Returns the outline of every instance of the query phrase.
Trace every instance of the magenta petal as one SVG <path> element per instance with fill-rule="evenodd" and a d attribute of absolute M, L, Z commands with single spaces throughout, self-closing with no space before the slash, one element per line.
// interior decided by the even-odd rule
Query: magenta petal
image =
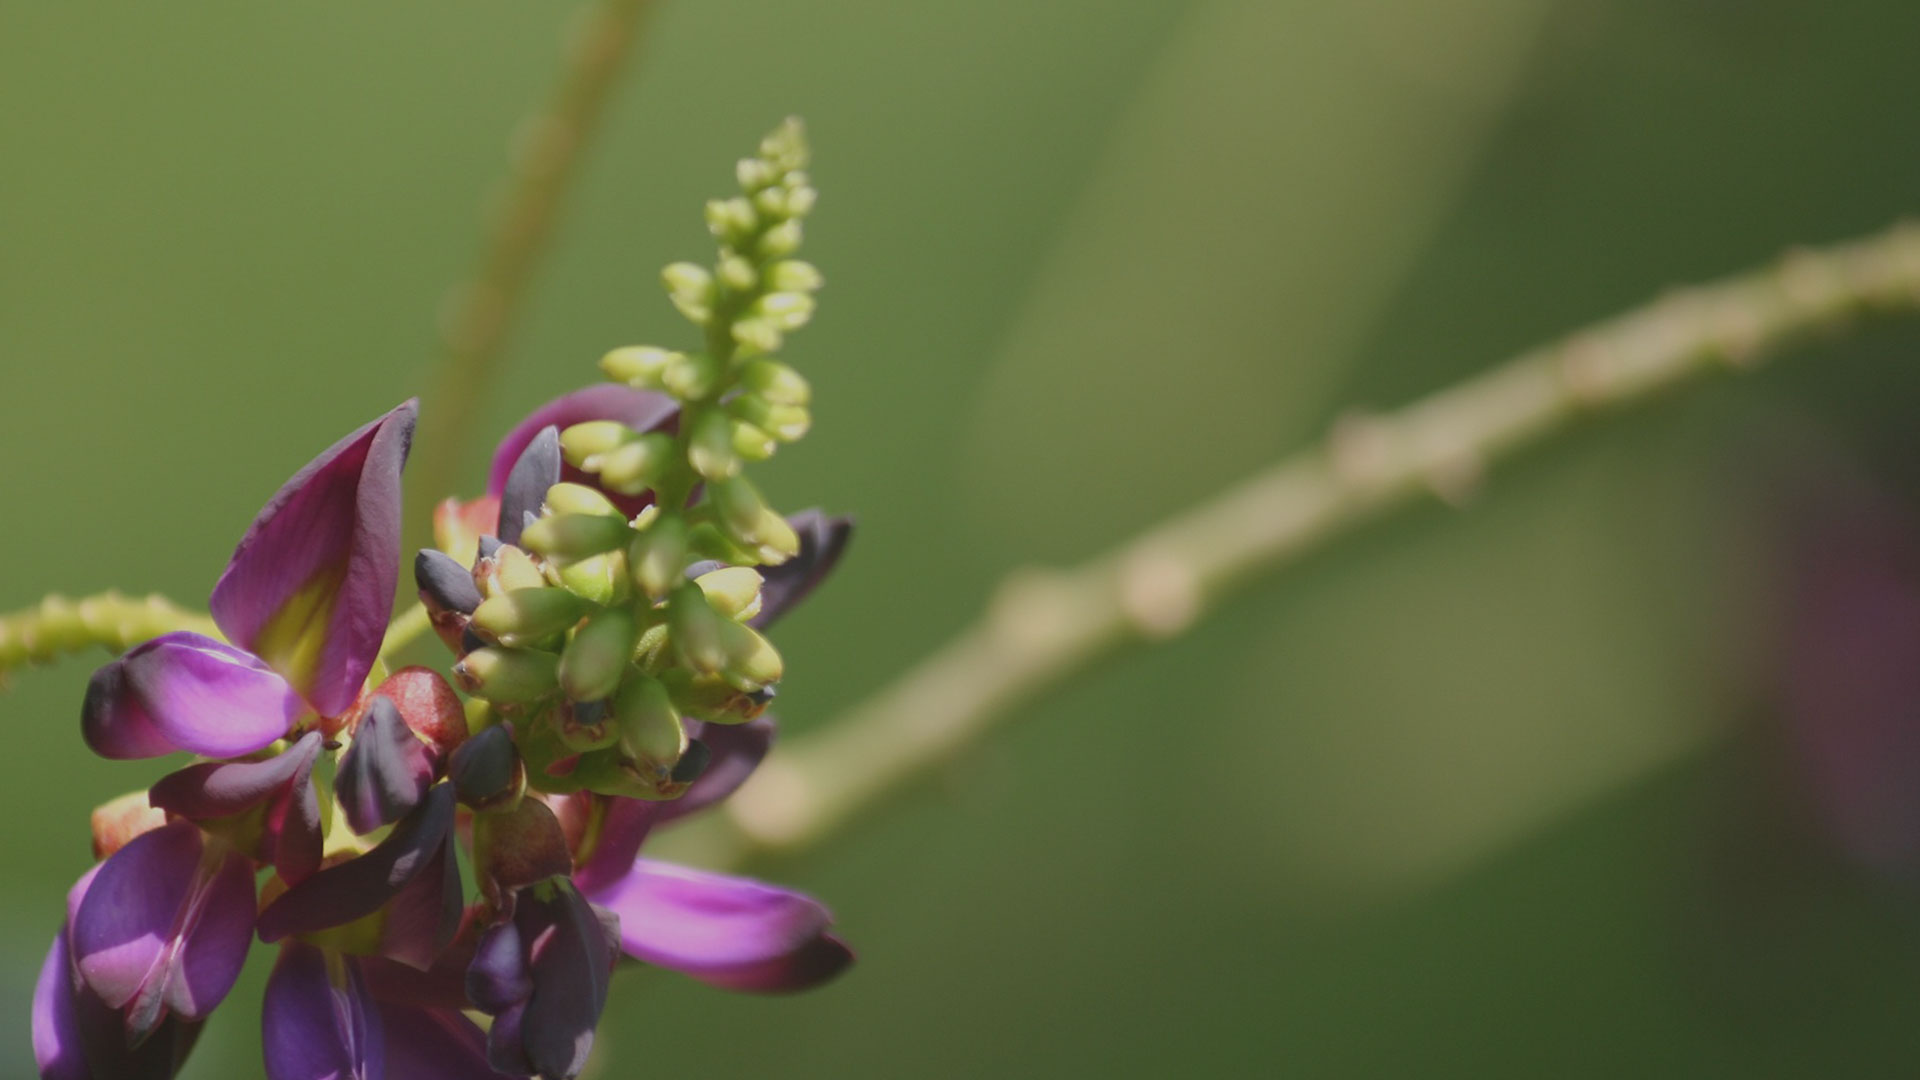
<path fill-rule="evenodd" d="M 769 752 L 776 733 L 776 723 L 773 717 L 764 715 L 750 722 L 730 725 L 703 724 L 688 733 L 707 745 L 710 757 L 705 769 L 678 799 L 659 803 L 654 818 L 655 824 L 663 824 L 702 810 L 728 797 L 743 784 Z"/>
<path fill-rule="evenodd" d="M 330 975 L 326 957 L 316 947 L 290 942 L 283 949 L 267 985 L 262 1006 L 262 1035 L 268 1080 L 383 1080 L 386 1056 L 384 1033 L 378 1009 L 370 998 L 355 964 L 348 959 L 337 969 L 338 981 Z"/>
<path fill-rule="evenodd" d="M 234 757 L 256 752 L 285 735 L 304 709 L 301 700 L 286 681 L 251 654 L 197 634 L 176 631 L 144 643 L 96 671 L 89 684 L 82 710 L 82 731 L 88 746 L 101 756 L 114 759 L 146 758 L 183 750 L 210 757 Z"/>
<path fill-rule="evenodd" d="M 237 547 L 209 602 L 213 617 L 230 640 L 259 654 L 281 672 L 321 715 L 338 716 L 353 706 L 386 632 L 399 572 L 401 513 L 400 477 L 410 445 L 418 405 L 410 401 L 338 442 L 302 469 L 267 503 Z"/>
<path fill-rule="evenodd" d="M 633 389 L 615 384 L 598 384 L 563 395 L 541 406 L 510 431 L 496 449 L 489 474 L 488 493 L 497 497 L 504 491 L 509 473 L 527 447 L 545 427 L 554 426 L 563 431 L 571 425 L 593 420 L 615 420 L 641 431 L 657 430 L 670 424 L 678 417 L 678 403 L 665 395 Z M 568 468 L 562 479 L 577 480 L 581 475 Z"/>
<path fill-rule="evenodd" d="M 834 976 L 850 962 L 852 953 L 826 932 L 832 917 L 821 904 L 802 894 L 745 879 L 644 859 L 619 884 L 591 895 L 593 902 L 619 914 L 622 948 L 631 956 L 729 989 L 770 992 L 804 989 Z"/>
<path fill-rule="evenodd" d="M 69 959 L 68 933 L 63 926 L 46 958 L 36 981 L 31 1013 L 31 1031 L 33 1050 L 42 1080 L 91 1080 L 92 1075 L 87 1066 Z"/>
<path fill-rule="evenodd" d="M 311 772 L 324 740 L 319 732 L 308 732 L 282 753 L 264 761 L 196 764 L 167 775 L 149 790 L 150 805 L 200 823 L 261 808 L 261 842 L 255 856 L 275 866 L 287 883 L 297 883 L 319 867 L 323 840 L 317 795 L 311 781 Z"/>
<path fill-rule="evenodd" d="M 452 1009 L 432 1009 L 383 1004 L 379 1008 L 385 1036 L 385 1063 L 387 1076 L 409 1080 L 488 1080 L 503 1076 L 489 1065 L 485 1032 L 459 1012 Z"/>
<path fill-rule="evenodd" d="M 136 1034 L 151 1030 L 169 1010 L 188 1019 L 202 1019 L 225 997 L 238 975 L 251 940 L 255 898 L 251 864 L 234 853 L 207 859 L 201 832 L 189 822 L 177 821 L 133 840 L 103 864 L 80 903 L 73 922 L 72 943 L 75 963 L 86 984 L 110 1008 L 128 1010 L 128 1029 Z"/>

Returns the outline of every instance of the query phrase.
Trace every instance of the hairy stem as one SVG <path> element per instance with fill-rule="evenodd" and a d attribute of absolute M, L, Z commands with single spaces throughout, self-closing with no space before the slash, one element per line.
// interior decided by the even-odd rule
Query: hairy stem
<path fill-rule="evenodd" d="M 1744 368 L 1773 352 L 1866 315 L 1910 315 L 1920 311 L 1920 225 L 1903 224 L 1870 238 L 1826 249 L 1791 252 L 1768 267 L 1668 296 L 1542 347 L 1393 413 L 1346 419 L 1327 439 L 1075 569 L 1020 571 L 1002 583 L 985 614 L 948 644 L 830 725 L 784 744 L 696 841 L 720 863 L 807 848 L 917 776 L 979 739 L 1017 707 L 1060 683 L 1090 661 L 1131 642 L 1169 637 L 1189 628 L 1241 582 L 1279 568 L 1383 513 L 1430 497 L 1455 502 L 1470 490 L 1487 466 L 1587 417 L 1643 401 L 1697 377 Z"/>
<path fill-rule="evenodd" d="M 46 597 L 35 607 L 0 615 L 0 674 L 27 663 L 47 663 L 62 655 L 101 646 L 118 652 L 171 631 L 190 630 L 218 639 L 220 635 L 209 616 L 184 609 L 156 594 L 132 599 L 114 590 L 74 600 L 57 594 Z"/>
<path fill-rule="evenodd" d="M 527 120 L 515 140 L 511 172 L 473 277 L 451 293 L 442 320 L 442 357 L 433 375 L 422 420 L 421 447 L 409 485 L 409 522 L 427 522 L 436 500 L 459 489 L 459 474 L 483 400 L 536 266 L 552 235 L 562 202 L 612 90 L 638 38 L 643 18 L 653 5 L 646 0 L 598 0 L 584 11 L 568 42 L 563 75 L 548 106 Z"/>

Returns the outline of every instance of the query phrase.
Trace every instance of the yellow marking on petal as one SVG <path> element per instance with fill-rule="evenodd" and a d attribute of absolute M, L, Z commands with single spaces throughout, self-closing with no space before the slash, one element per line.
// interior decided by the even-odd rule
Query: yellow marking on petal
<path fill-rule="evenodd" d="M 326 642 L 332 613 L 344 575 L 344 568 L 322 570 L 288 598 L 256 636 L 253 652 L 302 692 L 311 688 Z"/>

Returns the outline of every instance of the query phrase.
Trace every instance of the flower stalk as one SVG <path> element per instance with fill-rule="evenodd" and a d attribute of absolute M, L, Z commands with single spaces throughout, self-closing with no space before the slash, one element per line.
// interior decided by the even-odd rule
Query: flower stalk
<path fill-rule="evenodd" d="M 113 590 L 74 599 L 58 594 L 49 595 L 33 607 L 0 616 L 0 678 L 11 669 L 30 663 L 47 663 L 61 656 L 99 646 L 117 652 L 178 629 L 217 636 L 212 620 L 206 614 L 189 611 L 157 593 L 133 598 Z"/>

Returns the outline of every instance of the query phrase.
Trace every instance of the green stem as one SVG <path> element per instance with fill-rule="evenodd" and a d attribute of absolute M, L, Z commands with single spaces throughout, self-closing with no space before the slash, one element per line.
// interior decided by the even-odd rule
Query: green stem
<path fill-rule="evenodd" d="M 717 863 L 807 848 L 988 733 L 1020 707 L 1118 647 L 1183 633 L 1252 577 L 1273 572 L 1387 512 L 1428 499 L 1458 501 L 1490 465 L 1591 417 L 1634 405 L 1700 377 L 1746 369 L 1763 357 L 1871 314 L 1913 316 L 1920 308 L 1920 225 L 1902 225 L 1854 243 L 1788 254 L 1771 266 L 1666 297 L 1527 353 L 1394 413 L 1344 420 L 1325 440 L 1075 569 L 1021 571 L 1005 580 L 982 618 L 901 677 L 820 730 L 789 740 L 693 839 Z"/>
<path fill-rule="evenodd" d="M 390 625 L 379 652 L 379 659 L 383 662 L 389 662 L 394 655 L 408 646 L 432 628 L 431 616 L 423 603 L 417 603 L 396 616 Z"/>
<path fill-rule="evenodd" d="M 28 663 L 47 663 L 62 655 L 101 646 L 116 652 L 169 632 L 187 630 L 218 639 L 221 635 L 209 616 L 184 609 L 156 594 L 132 599 L 113 590 L 75 600 L 54 593 L 33 607 L 0 616 L 0 674 Z"/>

